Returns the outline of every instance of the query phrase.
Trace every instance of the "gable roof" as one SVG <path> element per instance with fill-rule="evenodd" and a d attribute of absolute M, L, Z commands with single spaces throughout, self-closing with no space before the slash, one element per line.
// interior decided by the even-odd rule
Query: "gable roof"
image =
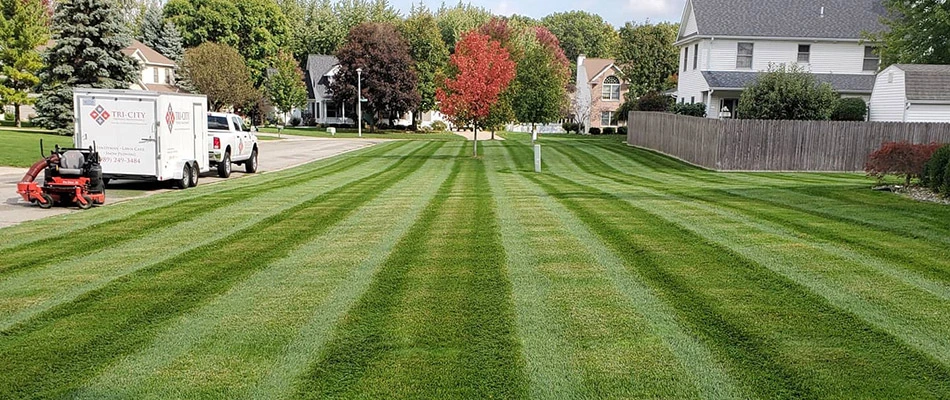
<path fill-rule="evenodd" d="M 139 54 L 146 64 L 151 64 L 175 67 L 176 63 L 153 49 L 137 40 L 133 39 L 131 44 L 121 51 L 128 56 L 132 56 L 137 53 Z"/>
<path fill-rule="evenodd" d="M 819 82 L 830 84 L 836 91 L 844 93 L 871 93 L 874 85 L 875 76 L 867 74 L 812 74 Z M 757 78 L 761 73 L 757 72 L 739 71 L 702 71 L 702 74 L 710 88 L 716 90 L 741 90 L 754 83 Z"/>
<path fill-rule="evenodd" d="M 698 31 L 697 35 L 706 36 L 793 38 L 816 38 L 861 40 L 865 32 L 879 32 L 885 29 L 880 19 L 887 14 L 881 0 L 824 0 L 820 1 L 808 0 L 690 0 L 687 6 L 695 14 Z"/>
<path fill-rule="evenodd" d="M 329 82 L 326 76 L 339 62 L 336 57 L 329 55 L 325 55 L 309 54 L 306 69 L 306 75 L 308 79 L 308 95 L 310 99 L 322 99 L 327 98 Z"/>
<path fill-rule="evenodd" d="M 905 72 L 905 80 L 906 96 L 908 100 L 933 101 L 950 101 L 950 65 L 899 64 L 894 66 Z"/>
<path fill-rule="evenodd" d="M 616 68 L 614 64 L 614 59 L 610 59 L 586 58 L 583 63 L 589 80 L 588 83 L 599 83 L 601 74 L 609 68 L 612 67 Z"/>

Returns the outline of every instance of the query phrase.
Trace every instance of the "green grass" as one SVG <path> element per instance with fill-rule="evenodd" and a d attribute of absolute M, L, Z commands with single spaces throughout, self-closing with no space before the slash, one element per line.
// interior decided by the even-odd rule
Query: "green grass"
<path fill-rule="evenodd" d="M 950 208 L 869 190 L 872 182 L 858 174 L 722 173 L 701 170 L 648 151 L 623 146 L 618 137 L 543 135 L 544 172 L 535 175 L 528 135 L 505 133 L 506 141 L 483 143 L 480 158 L 469 157 L 471 143 L 456 141 L 395 141 L 289 170 L 159 195 L 0 230 L 0 398 L 947 398 L 950 387 Z"/>
<path fill-rule="evenodd" d="M 465 139 L 450 132 L 431 132 L 427 133 L 419 132 L 412 132 L 388 130 L 379 130 L 373 134 L 369 129 L 364 129 L 362 133 L 362 138 L 367 139 L 389 139 L 412 140 L 445 140 L 458 141 Z M 324 128 L 297 128 L 289 127 L 282 130 L 282 134 L 326 138 L 345 138 L 349 139 L 360 138 L 356 129 L 346 128 L 338 128 L 334 135 L 328 134 Z M 259 131 L 269 133 L 278 133 L 277 128 L 261 128 Z"/>
<path fill-rule="evenodd" d="M 44 156 L 48 156 L 51 149 L 57 144 L 63 147 L 73 147 L 72 137 L 63 136 L 47 133 L 46 131 L 25 129 L 19 130 L 15 128 L 9 129 L 0 129 L 0 143 L 3 143 L 3 150 L 0 154 L 0 166 L 21 167 L 29 167 L 39 160 Z M 45 150 L 46 154 L 41 155 L 40 150 L 40 140 L 43 140 Z"/>

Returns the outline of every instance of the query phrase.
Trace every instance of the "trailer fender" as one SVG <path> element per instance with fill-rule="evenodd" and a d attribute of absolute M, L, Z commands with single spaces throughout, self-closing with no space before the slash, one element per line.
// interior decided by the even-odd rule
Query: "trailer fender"
<path fill-rule="evenodd" d="M 184 177 L 183 174 L 184 167 L 186 164 L 191 166 L 192 168 L 196 168 L 198 165 L 197 161 L 192 159 L 183 159 L 177 161 L 173 170 L 173 174 L 171 178 L 176 179 L 181 179 Z"/>

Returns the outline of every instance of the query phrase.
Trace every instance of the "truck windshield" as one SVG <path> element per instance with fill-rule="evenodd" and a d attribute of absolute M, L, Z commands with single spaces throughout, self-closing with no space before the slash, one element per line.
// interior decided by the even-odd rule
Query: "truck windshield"
<path fill-rule="evenodd" d="M 214 116 L 208 115 L 208 129 L 223 130 L 229 130 L 228 122 L 227 117 L 221 116 Z"/>

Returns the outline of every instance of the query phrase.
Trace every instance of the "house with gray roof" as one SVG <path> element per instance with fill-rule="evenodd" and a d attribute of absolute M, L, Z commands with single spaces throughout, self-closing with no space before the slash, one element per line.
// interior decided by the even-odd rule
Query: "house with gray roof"
<path fill-rule="evenodd" d="M 874 121 L 927 122 L 943 122 L 950 123 L 950 65 L 931 65 L 895 64 L 883 70 L 877 77 L 869 106 L 869 120 Z"/>
<path fill-rule="evenodd" d="M 355 125 L 354 121 L 346 116 L 346 104 L 341 104 L 334 102 L 329 88 L 339 68 L 339 62 L 337 58 L 331 55 L 320 55 L 312 54 L 308 56 L 305 74 L 306 84 L 308 92 L 308 101 L 307 110 L 303 113 L 304 121 L 312 117 L 316 124 L 337 125 Z M 355 108 L 355 104 L 349 106 Z"/>
<path fill-rule="evenodd" d="M 756 80 L 757 76 L 775 65 L 797 65 L 816 76 L 819 81 L 829 83 L 843 96 L 870 98 L 880 61 L 872 46 L 864 42 L 865 34 L 879 32 L 885 28 L 879 19 L 887 13 L 880 0 L 806 0 L 800 1 L 778 0 L 688 0 L 684 10 L 676 44 L 680 51 L 679 80 L 676 96 L 680 103 L 705 103 L 709 118 L 735 118 L 735 109 L 742 91 Z"/>

